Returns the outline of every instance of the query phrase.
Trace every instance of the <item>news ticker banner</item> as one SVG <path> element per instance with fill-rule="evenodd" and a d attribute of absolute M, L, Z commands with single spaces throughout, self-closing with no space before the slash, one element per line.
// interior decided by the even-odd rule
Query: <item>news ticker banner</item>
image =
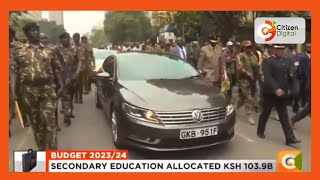
<path fill-rule="evenodd" d="M 101 151 L 35 151 L 30 150 L 26 151 L 14 151 L 14 172 L 297 172 L 301 171 L 302 165 L 302 155 L 300 151 L 283 151 L 278 154 L 277 160 L 128 160 L 128 151 L 119 150 Z"/>

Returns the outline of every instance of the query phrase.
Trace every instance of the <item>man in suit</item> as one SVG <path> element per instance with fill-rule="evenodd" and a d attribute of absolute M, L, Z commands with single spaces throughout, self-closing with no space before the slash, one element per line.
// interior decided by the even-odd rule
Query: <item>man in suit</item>
<path fill-rule="evenodd" d="M 311 114 L 311 44 L 306 42 L 305 51 L 306 52 L 299 54 L 298 58 L 299 64 L 299 74 L 301 78 L 305 85 L 303 89 L 300 90 L 302 91 L 301 93 L 305 94 L 305 104 L 301 110 L 291 119 L 293 123 L 294 124 L 302 119 L 308 115 Z"/>
<path fill-rule="evenodd" d="M 183 47 L 183 41 L 181 37 L 177 37 L 176 40 L 176 44 L 172 47 L 170 51 L 171 51 L 171 53 L 175 54 L 183 59 L 187 61 L 187 51 L 185 47 L 184 45 Z"/>

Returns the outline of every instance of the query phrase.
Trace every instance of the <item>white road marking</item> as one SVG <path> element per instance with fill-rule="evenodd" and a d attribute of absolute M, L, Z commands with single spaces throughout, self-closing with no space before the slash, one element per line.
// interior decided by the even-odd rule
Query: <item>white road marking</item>
<path fill-rule="evenodd" d="M 249 142 L 253 142 L 255 141 L 237 132 L 235 132 L 235 134 Z"/>

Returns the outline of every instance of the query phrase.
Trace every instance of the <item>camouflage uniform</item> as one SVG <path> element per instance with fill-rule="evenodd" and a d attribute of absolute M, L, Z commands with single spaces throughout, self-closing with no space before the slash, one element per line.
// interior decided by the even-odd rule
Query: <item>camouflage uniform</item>
<path fill-rule="evenodd" d="M 76 83 L 74 82 L 70 82 L 69 84 L 65 84 L 69 81 L 76 75 L 76 73 L 78 65 L 77 53 L 77 49 L 75 46 L 71 46 L 68 48 L 63 47 L 60 43 L 55 49 L 57 56 L 60 61 L 60 63 L 63 67 L 62 75 L 64 83 L 66 86 L 64 90 L 63 95 L 61 99 L 62 103 L 62 107 L 65 117 L 65 119 L 69 119 L 71 117 L 73 110 L 74 106 L 73 105 L 73 100 L 75 91 L 75 87 Z"/>
<path fill-rule="evenodd" d="M 83 65 L 82 65 L 80 73 L 77 79 L 75 93 L 75 99 L 77 103 L 82 101 L 83 87 L 83 73 L 82 68 L 83 70 Z M 80 61 L 83 62 L 87 59 L 85 57 L 86 45 L 82 43 L 75 45 L 77 50 L 78 56 Z"/>
<path fill-rule="evenodd" d="M 94 61 L 95 61 L 94 57 L 93 50 L 92 46 L 89 44 L 85 44 L 84 53 L 84 58 L 82 62 L 82 69 L 81 67 L 82 75 L 82 81 L 85 92 L 90 92 L 91 90 L 91 84 L 89 80 L 90 75 L 92 71 L 93 66 L 94 65 L 95 65 Z M 93 65 L 92 64 L 93 62 Z"/>
<path fill-rule="evenodd" d="M 52 49 L 46 47 L 41 44 L 35 45 L 27 44 L 14 49 L 13 54 L 13 61 L 11 61 L 11 67 L 17 75 L 17 87 L 18 91 L 17 95 L 23 100 L 18 103 L 22 104 L 26 108 L 26 112 L 31 124 L 34 134 L 35 140 L 39 150 L 53 149 L 57 149 L 57 129 L 55 119 L 55 110 L 57 105 L 55 89 L 55 85 L 53 81 L 54 73 L 60 73 L 62 67 L 58 61 Z"/>
<path fill-rule="evenodd" d="M 247 54 L 245 53 L 241 53 L 239 58 L 237 67 L 239 80 L 238 79 L 239 89 L 239 100 L 237 106 L 239 108 L 244 105 L 245 105 L 246 112 L 250 119 L 253 108 L 253 99 L 251 91 L 251 83 L 254 79 L 254 74 L 256 66 L 255 67 L 255 62 L 258 62 L 257 58 L 253 53 Z"/>

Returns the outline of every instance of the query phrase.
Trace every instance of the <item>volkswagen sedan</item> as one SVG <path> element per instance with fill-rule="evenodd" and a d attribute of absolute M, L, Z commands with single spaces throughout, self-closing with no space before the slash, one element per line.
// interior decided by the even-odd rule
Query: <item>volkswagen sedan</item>
<path fill-rule="evenodd" d="M 142 52 L 126 52 L 112 55 L 105 60 L 102 66 L 103 72 L 98 74 L 95 78 L 97 88 L 96 97 L 96 106 L 105 112 L 107 119 L 111 121 L 113 143 L 118 147 L 123 147 L 123 145 L 129 145 L 140 148 L 159 151 L 173 151 L 206 147 L 229 141 L 234 135 L 234 129 L 236 113 L 233 106 L 228 104 L 224 95 L 221 93 L 219 88 L 215 87 L 208 81 L 190 64 L 174 55 L 165 53 L 161 54 Z"/>

